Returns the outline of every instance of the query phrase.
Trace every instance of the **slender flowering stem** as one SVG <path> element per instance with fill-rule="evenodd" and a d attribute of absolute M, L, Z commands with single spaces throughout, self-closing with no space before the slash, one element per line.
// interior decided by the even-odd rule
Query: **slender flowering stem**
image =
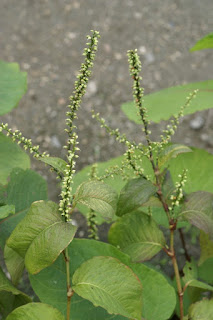
<path fill-rule="evenodd" d="M 91 74 L 91 70 L 90 70 L 93 66 L 93 61 L 97 50 L 97 46 L 99 35 L 98 31 L 92 31 L 92 36 L 86 36 L 89 42 L 87 43 L 88 47 L 84 51 L 85 60 L 82 64 L 78 75 L 73 94 L 70 98 L 69 110 L 66 114 L 67 116 L 66 123 L 67 127 L 65 130 L 68 135 L 68 139 L 66 144 L 64 147 L 67 151 L 67 167 L 64 176 L 62 180 L 61 199 L 59 203 L 59 210 L 61 214 L 64 218 L 66 223 L 70 220 L 70 216 L 73 211 L 72 204 L 72 190 L 73 176 L 75 172 L 75 167 L 76 163 L 75 158 L 79 158 L 76 152 L 80 149 L 77 147 L 78 143 L 78 136 L 76 132 L 76 126 L 73 125 L 73 121 L 77 118 L 77 112 L 79 108 L 89 80 Z M 68 250 L 68 248 L 66 248 L 63 253 L 65 258 L 66 265 L 67 285 L 67 315 L 66 319 L 69 320 L 70 316 L 71 298 L 74 293 L 72 290 L 70 282 L 70 271 L 69 273 L 70 260 Z"/>
<path fill-rule="evenodd" d="M 78 136 L 76 132 L 75 133 L 76 126 L 73 125 L 73 121 L 77 118 L 77 112 L 80 106 L 82 99 L 83 95 L 85 94 L 87 85 L 91 74 L 91 70 L 90 70 L 93 66 L 93 61 L 97 50 L 97 46 L 99 35 L 98 31 L 92 31 L 92 36 L 86 36 L 89 42 L 87 43 L 88 47 L 84 49 L 85 60 L 82 64 L 79 73 L 75 82 L 75 86 L 73 94 L 70 98 L 69 111 L 66 113 L 67 117 L 66 122 L 67 128 L 64 130 L 67 132 L 68 136 L 67 144 L 63 147 L 67 150 L 67 169 L 64 177 L 62 181 L 62 186 L 61 199 L 59 204 L 59 208 L 61 215 L 65 217 L 65 221 L 69 221 L 69 215 L 70 209 L 72 205 L 72 189 L 71 185 L 73 176 L 75 172 L 75 165 L 76 163 L 74 159 L 78 157 L 75 152 L 79 150 L 77 146 L 78 142 L 77 140 Z"/>
<path fill-rule="evenodd" d="M 184 111 L 190 104 L 193 99 L 194 98 L 195 98 L 198 91 L 199 90 L 195 90 L 191 93 L 190 93 L 186 100 L 185 104 L 181 107 L 179 112 L 178 115 L 173 117 L 170 121 L 165 130 L 163 130 L 163 132 L 164 134 L 160 136 L 161 138 L 161 142 L 159 145 L 161 149 L 164 145 L 165 145 L 170 141 L 172 137 L 175 133 L 179 124 L 180 118 L 182 118 L 184 115 Z"/>
<path fill-rule="evenodd" d="M 18 145 L 19 143 L 25 150 L 29 150 L 30 153 L 36 158 L 40 158 L 49 156 L 46 152 L 40 153 L 39 150 L 39 145 L 35 146 L 32 143 L 31 139 L 26 139 L 28 138 L 23 137 L 22 133 L 18 130 L 13 130 L 7 126 L 9 125 L 7 124 L 1 123 L 0 126 L 0 133 L 1 131 L 5 131 L 7 132 L 7 136 L 10 136 L 15 143 L 16 141 Z"/>

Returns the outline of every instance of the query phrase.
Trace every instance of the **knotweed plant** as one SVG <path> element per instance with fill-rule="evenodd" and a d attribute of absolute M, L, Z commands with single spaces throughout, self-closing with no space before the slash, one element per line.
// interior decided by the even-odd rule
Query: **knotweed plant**
<path fill-rule="evenodd" d="M 184 190 L 191 176 L 186 167 L 172 175 L 171 160 L 192 153 L 191 149 L 185 146 L 171 143 L 171 139 L 178 127 L 179 121 L 197 93 L 196 89 L 191 93 L 177 115 L 172 118 L 160 137 L 160 142 L 152 141 L 148 113 L 143 100 L 144 91 L 140 83 L 142 79 L 140 75 L 141 65 L 137 51 L 128 51 L 129 68 L 133 83 L 133 96 L 147 144 L 137 143 L 129 139 L 117 129 L 110 128 L 100 114 L 93 111 L 93 116 L 107 132 L 126 147 L 124 155 L 117 160 L 112 159 L 111 164 L 94 164 L 76 175 L 75 169 L 78 156 L 78 129 L 75 122 L 90 77 L 97 48 L 99 33 L 93 30 L 83 54 L 85 59 L 81 66 L 68 107 L 65 130 L 67 135 L 65 160 L 41 152 L 39 146 L 34 146 L 31 140 L 24 137 L 19 130 L 13 130 L 5 123 L 0 124 L 0 142 L 7 151 L 15 147 L 9 138 L 38 159 L 51 167 L 60 181 L 61 190 L 59 204 L 47 200 L 45 193 L 42 189 L 44 185 L 42 178 L 30 169 L 14 168 L 11 172 L 7 182 L 0 184 L 0 244 L 3 251 L 8 276 L 0 269 L 0 311 L 4 320 L 25 320 L 29 319 L 42 320 L 94 320 L 122 319 L 139 320 L 163 320 L 172 319 L 174 313 L 182 320 L 212 319 L 213 299 L 205 299 L 213 290 L 211 280 L 203 270 L 203 263 L 208 270 L 213 258 L 209 253 L 212 249 L 212 211 L 213 193 L 202 191 L 188 193 Z M 202 254 L 198 264 L 188 253 L 182 227 L 196 226 L 201 232 L 201 242 Z M 170 281 L 160 272 L 153 267 L 142 262 L 149 260 L 162 250 L 169 258 L 173 266 L 175 281 Z M 77 229 L 72 218 L 73 211 L 77 208 L 86 215 L 90 239 L 74 239 Z M 34 303 L 31 297 L 16 288 L 25 267 L 28 272 L 31 285 L 40 301 Z M 186 261 L 183 269 L 178 262 L 178 251 L 174 244 L 174 235 L 178 229 Z M 108 236 L 110 244 L 99 241 L 98 225 L 104 222 L 111 222 Z M 162 226 L 169 232 L 169 242 L 164 235 Z M 15 150 L 20 156 L 20 148 Z M 5 170 L 9 168 L 5 160 Z M 202 244 L 207 244 L 208 251 Z M 15 154 L 11 154 L 12 161 Z"/>

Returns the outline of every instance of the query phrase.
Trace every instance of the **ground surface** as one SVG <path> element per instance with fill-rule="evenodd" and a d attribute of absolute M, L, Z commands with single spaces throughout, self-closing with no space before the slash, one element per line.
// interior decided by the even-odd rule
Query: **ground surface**
<path fill-rule="evenodd" d="M 19 62 L 22 70 L 28 71 L 28 92 L 15 110 L 1 119 L 10 123 L 11 127 L 20 129 L 26 137 L 31 138 L 33 142 L 41 144 L 43 150 L 47 150 L 51 155 L 62 156 L 62 147 L 65 143 L 64 120 L 68 98 L 72 91 L 76 75 L 82 60 L 81 54 L 83 50 L 86 36 L 90 29 L 100 30 L 101 38 L 92 78 L 89 85 L 87 94 L 80 110 L 78 124 L 81 153 L 77 168 L 79 169 L 95 161 L 107 160 L 111 157 L 121 155 L 123 147 L 115 143 L 113 139 L 109 139 L 104 130 L 100 130 L 98 124 L 91 119 L 90 110 L 95 107 L 113 128 L 118 127 L 136 140 L 143 141 L 143 137 L 137 137 L 140 130 L 135 124 L 128 121 L 120 109 L 121 103 L 132 100 L 131 91 L 131 80 L 129 76 L 126 50 L 137 48 L 142 60 L 143 70 L 143 85 L 147 94 L 160 89 L 178 84 L 212 79 L 213 69 L 213 49 L 189 54 L 189 48 L 193 46 L 195 42 L 213 30 L 213 0 L 151 0 L 147 1 L 143 0 L 68 0 L 0 0 L 0 59 Z M 176 141 L 213 151 L 213 115 L 211 111 L 207 111 L 188 117 L 183 121 L 176 137 Z M 58 189 L 55 179 L 44 169 L 42 164 L 33 161 L 33 167 L 47 178 L 49 186 L 49 195 L 52 200 L 58 200 Z M 203 120 L 203 124 L 200 129 L 194 130 L 190 124 L 192 119 Z M 157 128 L 153 125 L 153 134 L 157 135 Z M 78 217 L 78 223 L 82 225 L 82 220 Z"/>

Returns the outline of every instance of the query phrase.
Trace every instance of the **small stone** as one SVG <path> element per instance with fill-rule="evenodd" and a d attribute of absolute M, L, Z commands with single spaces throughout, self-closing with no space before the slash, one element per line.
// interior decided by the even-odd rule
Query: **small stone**
<path fill-rule="evenodd" d="M 202 141 L 207 142 L 208 142 L 209 138 L 209 135 L 205 133 L 202 133 L 204 134 L 200 134 L 202 135 L 200 136 Z"/>
<path fill-rule="evenodd" d="M 82 237 L 80 238 L 84 237 L 85 233 L 82 229 L 80 232 L 79 230 L 79 237 Z"/>
<path fill-rule="evenodd" d="M 155 57 L 153 53 L 150 51 L 149 51 L 144 54 L 147 64 L 148 63 L 149 64 L 154 62 L 155 61 Z"/>
<path fill-rule="evenodd" d="M 196 130 L 197 130 L 201 129 L 204 125 L 205 122 L 203 117 L 199 116 L 197 116 L 192 120 L 190 122 L 190 128 Z"/>
<path fill-rule="evenodd" d="M 93 95 L 97 92 L 97 86 L 95 81 L 90 81 L 88 84 L 87 89 L 86 96 L 89 97 Z"/>
<path fill-rule="evenodd" d="M 57 148 L 61 148 L 61 144 L 57 136 L 55 136 L 55 135 L 51 137 L 51 143 L 53 147 Z"/>

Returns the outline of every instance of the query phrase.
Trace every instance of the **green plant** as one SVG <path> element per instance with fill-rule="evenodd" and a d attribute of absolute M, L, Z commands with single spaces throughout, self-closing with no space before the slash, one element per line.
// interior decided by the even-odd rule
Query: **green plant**
<path fill-rule="evenodd" d="M 171 139 L 185 110 L 194 99 L 197 91 L 193 91 L 186 100 L 178 114 L 173 116 L 160 138 L 159 142 L 152 141 L 147 110 L 143 104 L 143 90 L 140 85 L 140 61 L 136 51 L 128 51 L 130 70 L 133 81 L 133 94 L 147 142 L 147 146 L 131 141 L 117 129 L 111 129 L 98 114 L 92 114 L 110 134 L 115 136 L 118 141 L 125 144 L 127 149 L 124 155 L 107 163 L 90 166 L 75 175 L 75 162 L 78 157 L 78 137 L 74 121 L 88 82 L 96 51 L 99 34 L 95 31 L 88 38 L 87 47 L 84 52 L 85 60 L 81 67 L 70 102 L 66 123 L 67 141 L 65 147 L 67 154 L 67 161 L 39 152 L 39 146 L 34 146 L 30 140 L 23 137 L 20 131 L 10 129 L 7 124 L 0 124 L 1 131 L 6 132 L 8 139 L 1 134 L 3 143 L 10 144 L 9 137 L 30 152 L 34 157 L 50 166 L 61 181 L 61 198 L 59 205 L 47 200 L 46 185 L 43 178 L 28 168 L 10 168 L 0 186 L 0 211 L 1 217 L 0 228 L 1 234 L 0 241 L 7 269 L 11 277 L 10 282 L 1 270 L 0 275 L 0 308 L 3 318 L 9 320 L 20 319 L 71 319 L 75 320 L 130 319 L 163 320 L 170 319 L 175 312 L 181 319 L 196 320 L 202 315 L 203 320 L 211 319 L 213 300 L 201 300 L 204 295 L 213 291 L 213 282 L 211 270 L 213 262 L 212 242 L 213 222 L 212 193 L 213 181 L 209 178 L 212 156 L 203 150 L 191 149 L 185 146 L 171 143 Z M 198 263 L 188 255 L 182 229 L 192 224 L 200 230 L 201 257 Z M 139 262 L 149 260 L 161 250 L 171 259 L 176 280 L 172 281 L 149 264 Z M 72 213 L 76 207 L 87 216 L 91 239 L 73 239 L 77 229 L 72 223 Z M 32 286 L 41 302 L 31 302 L 31 298 L 16 288 L 25 266 Z M 182 271 L 178 265 L 174 239 L 177 229 L 180 234 L 186 259 L 186 263 Z M 109 230 L 109 240 L 112 245 L 98 241 L 97 225 L 105 221 L 114 221 Z M 203 162 L 201 174 L 205 177 L 198 179 L 196 161 Z M 9 149 L 3 155 L 3 159 L 8 159 Z M 169 243 L 164 235 L 163 230 L 169 234 Z M 5 181 L 10 172 L 9 182 Z"/>

